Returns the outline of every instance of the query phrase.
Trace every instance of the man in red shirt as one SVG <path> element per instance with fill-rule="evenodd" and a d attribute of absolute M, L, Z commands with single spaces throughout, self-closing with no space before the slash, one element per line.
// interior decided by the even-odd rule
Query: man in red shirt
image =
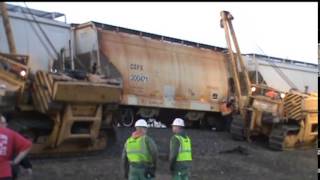
<path fill-rule="evenodd" d="M 19 164 L 22 159 L 27 155 L 31 148 L 32 144 L 31 142 L 16 132 L 7 128 L 6 125 L 7 127 L 6 119 L 0 113 L 0 180 L 12 180 L 11 165 L 14 165 Z M 12 160 L 12 159 L 14 155 L 16 155 L 13 161 Z"/>

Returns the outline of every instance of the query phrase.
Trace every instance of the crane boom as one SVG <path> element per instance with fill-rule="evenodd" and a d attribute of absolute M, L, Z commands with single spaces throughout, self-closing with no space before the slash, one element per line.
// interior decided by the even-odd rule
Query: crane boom
<path fill-rule="evenodd" d="M 230 55 L 231 61 L 232 71 L 234 82 L 235 80 L 236 95 L 238 99 L 239 106 L 240 112 L 243 116 L 243 108 L 245 103 L 242 99 L 242 96 L 248 96 L 251 94 L 250 87 L 251 89 L 251 84 L 248 73 L 244 64 L 243 58 L 242 58 L 238 42 L 235 33 L 232 23 L 233 17 L 228 11 L 222 11 L 220 15 L 221 15 L 221 19 L 220 24 L 223 29 L 224 27 L 228 50 L 228 54 Z M 244 85 L 241 85 L 240 77 L 240 73 L 241 71 L 243 73 L 244 77 Z M 236 48 L 236 53 L 233 52 L 232 45 Z M 241 88 L 242 86 L 245 90 L 245 92 L 243 92 Z"/>
<path fill-rule="evenodd" d="M 3 19 L 3 23 L 5 30 L 8 44 L 10 53 L 12 54 L 16 54 L 16 48 L 12 32 L 11 27 L 11 26 L 7 10 L 7 6 L 6 6 L 5 2 L 0 2 L 0 8 Z"/>

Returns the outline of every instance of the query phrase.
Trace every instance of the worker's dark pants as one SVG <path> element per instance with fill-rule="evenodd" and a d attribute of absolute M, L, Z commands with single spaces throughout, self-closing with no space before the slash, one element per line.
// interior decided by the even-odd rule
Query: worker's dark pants
<path fill-rule="evenodd" d="M 12 171 L 12 180 L 16 180 L 18 176 L 19 170 L 19 165 L 16 165 L 11 167 Z"/>
<path fill-rule="evenodd" d="M 141 168 L 130 166 L 129 173 L 129 178 L 127 179 L 132 180 L 152 180 L 155 178 L 149 178 L 145 177 L 145 168 Z"/>
<path fill-rule="evenodd" d="M 10 177 L 6 177 L 4 178 L 0 178 L 0 180 L 12 180 L 12 178 Z"/>
<path fill-rule="evenodd" d="M 172 173 L 172 180 L 189 180 L 189 172 L 186 168 L 186 170 L 177 170 Z"/>
<path fill-rule="evenodd" d="M 223 116 L 225 121 L 225 127 L 224 128 L 226 131 L 230 131 L 230 127 L 233 119 L 232 114 L 231 112 L 230 114 Z"/>

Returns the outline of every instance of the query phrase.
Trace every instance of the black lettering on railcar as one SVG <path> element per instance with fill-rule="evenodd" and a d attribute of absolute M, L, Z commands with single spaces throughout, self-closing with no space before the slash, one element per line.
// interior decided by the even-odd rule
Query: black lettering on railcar
<path fill-rule="evenodd" d="M 139 64 L 130 64 L 130 69 L 132 70 L 136 70 L 143 71 L 143 65 Z"/>

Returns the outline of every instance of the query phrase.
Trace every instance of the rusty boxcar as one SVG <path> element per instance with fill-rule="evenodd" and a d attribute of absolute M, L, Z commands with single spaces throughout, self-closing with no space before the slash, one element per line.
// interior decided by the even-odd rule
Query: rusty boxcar
<path fill-rule="evenodd" d="M 196 122 L 213 125 L 217 121 L 221 121 L 219 105 L 221 101 L 227 97 L 230 90 L 229 80 L 230 72 L 228 69 L 228 60 L 225 53 L 225 49 L 172 38 L 138 31 L 92 22 L 74 26 L 75 55 L 79 58 L 74 62 L 77 69 L 93 70 L 112 78 L 117 78 L 121 80 L 123 84 L 123 89 L 120 110 L 120 117 L 122 124 L 128 126 L 132 125 L 135 119 L 140 117 L 147 118 L 156 118 L 168 124 L 172 121 L 172 118 L 178 116 L 186 119 L 189 124 Z"/>

